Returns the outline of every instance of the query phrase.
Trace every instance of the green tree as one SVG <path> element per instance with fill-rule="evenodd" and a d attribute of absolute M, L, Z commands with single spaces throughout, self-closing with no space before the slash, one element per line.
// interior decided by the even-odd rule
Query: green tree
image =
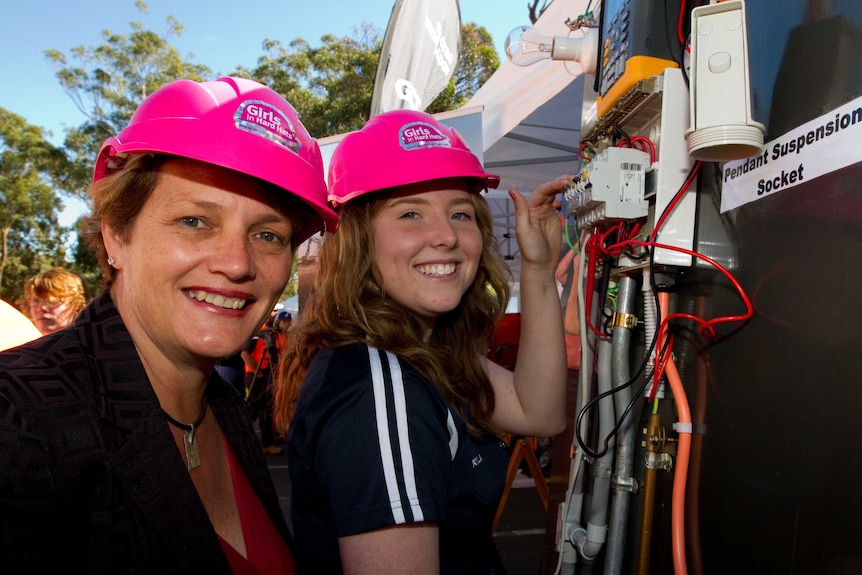
<path fill-rule="evenodd" d="M 19 116 L 0 107 L 0 296 L 8 300 L 18 297 L 24 281 L 33 273 L 65 259 L 64 236 L 68 230 L 60 226 L 57 218 L 63 204 L 51 185 L 58 163 L 65 161 L 62 152 L 49 143 L 42 128 L 30 125 Z"/>
<path fill-rule="evenodd" d="M 148 95 L 160 87 L 178 78 L 207 79 L 213 74 L 207 66 L 186 60 L 170 45 L 170 39 L 182 34 L 184 28 L 174 17 L 167 17 L 167 32 L 163 35 L 144 29 L 142 22 L 130 22 L 132 33 L 125 35 L 102 31 L 103 45 L 92 47 L 78 46 L 71 49 L 70 57 L 55 49 L 46 50 L 45 55 L 54 67 L 55 75 L 66 93 L 87 120 L 80 126 L 68 131 L 64 145 L 70 160 L 59 184 L 64 191 L 81 199 L 86 198 L 86 187 L 92 172 L 92 163 L 105 139 L 115 134 L 125 126 L 136 108 Z M 141 0 L 137 0 L 135 4 L 140 14 L 148 14 L 147 5 Z"/>
<path fill-rule="evenodd" d="M 251 70 L 240 68 L 236 73 L 267 84 L 287 98 L 296 108 L 309 132 L 319 138 L 359 129 L 368 120 L 377 67 L 382 45 L 382 37 L 370 24 L 364 23 L 350 37 L 338 38 L 331 35 L 322 36 L 320 47 L 312 48 L 304 39 L 295 39 L 287 47 L 277 41 L 267 40 L 263 44 L 266 54 L 259 59 L 256 67 Z M 461 25 L 462 45 L 458 64 L 448 86 L 426 109 L 430 114 L 456 109 L 465 104 L 499 66 L 499 60 L 490 35 L 485 28 L 472 23 Z"/>
<path fill-rule="evenodd" d="M 338 38 L 332 35 L 323 35 L 320 47 L 313 48 L 304 39 L 296 38 L 286 46 L 278 41 L 268 39 L 263 41 L 264 54 L 253 69 L 239 68 L 236 73 L 254 79 L 270 86 L 294 105 L 308 131 L 316 137 L 323 137 L 361 128 L 368 116 L 377 64 L 383 40 L 370 24 L 364 23 L 354 30 L 353 37 Z"/>
<path fill-rule="evenodd" d="M 123 129 L 140 103 L 155 90 L 176 79 L 188 78 L 200 81 L 211 78 L 212 72 L 207 66 L 191 62 L 191 55 L 184 59 L 170 43 L 171 39 L 181 35 L 184 28 L 174 17 L 167 17 L 165 33 L 161 35 L 146 29 L 141 22 L 130 22 L 131 31 L 127 36 L 106 30 L 102 32 L 103 44 L 89 47 L 76 46 L 67 54 L 55 49 L 46 50 L 45 55 L 54 68 L 55 75 L 63 89 L 86 119 L 80 126 L 67 131 L 63 147 L 65 154 L 55 160 L 52 182 L 58 191 L 86 201 L 86 188 L 92 175 L 93 163 L 104 140 Z M 92 291 L 99 287 L 102 279 L 95 257 L 80 238 L 73 252 L 75 270 L 84 277 Z M 147 5 L 140 0 L 134 2 L 141 17 L 148 13 Z M 64 265 L 60 260 L 54 265 Z"/>

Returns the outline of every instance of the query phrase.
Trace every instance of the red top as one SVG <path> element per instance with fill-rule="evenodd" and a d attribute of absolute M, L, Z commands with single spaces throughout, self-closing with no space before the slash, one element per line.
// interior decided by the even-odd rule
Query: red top
<path fill-rule="evenodd" d="M 273 524 L 252 488 L 236 459 L 225 438 L 225 445 L 228 456 L 247 554 L 247 559 L 219 536 L 219 540 L 234 574 L 239 575 L 295 575 L 295 566 L 290 552 L 280 534 Z"/>

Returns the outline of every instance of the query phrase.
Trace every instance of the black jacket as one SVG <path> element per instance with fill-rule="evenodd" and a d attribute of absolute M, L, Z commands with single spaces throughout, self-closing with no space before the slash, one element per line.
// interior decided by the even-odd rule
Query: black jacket
<path fill-rule="evenodd" d="M 4 574 L 49 572 L 58 567 L 64 573 L 230 573 L 229 565 L 166 423 L 134 345 L 107 291 L 91 303 L 71 327 L 0 354 L 0 569 Z M 215 374 L 208 385 L 208 402 L 250 482 L 277 529 L 290 545 L 290 537 L 260 444 L 241 398 Z"/>

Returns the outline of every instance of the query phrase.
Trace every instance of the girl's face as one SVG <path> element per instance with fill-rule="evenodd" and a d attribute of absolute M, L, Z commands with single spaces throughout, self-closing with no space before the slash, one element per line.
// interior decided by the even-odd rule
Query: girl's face
<path fill-rule="evenodd" d="M 385 294 L 426 320 L 431 328 L 436 318 L 456 308 L 475 279 L 483 248 L 482 237 L 476 218 L 476 212 L 469 192 L 458 187 L 438 189 L 428 185 L 406 186 L 403 191 L 392 196 L 372 221 L 374 274 Z"/>

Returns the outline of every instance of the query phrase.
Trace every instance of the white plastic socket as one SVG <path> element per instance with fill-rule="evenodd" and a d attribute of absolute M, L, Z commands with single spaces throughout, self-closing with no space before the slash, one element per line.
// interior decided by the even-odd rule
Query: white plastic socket
<path fill-rule="evenodd" d="M 691 69 L 690 73 L 691 125 L 685 136 L 689 153 L 695 159 L 720 162 L 746 158 L 759 153 L 763 144 L 765 127 L 752 119 L 745 9 L 743 0 L 733 0 L 693 8 L 691 15 Z"/>

